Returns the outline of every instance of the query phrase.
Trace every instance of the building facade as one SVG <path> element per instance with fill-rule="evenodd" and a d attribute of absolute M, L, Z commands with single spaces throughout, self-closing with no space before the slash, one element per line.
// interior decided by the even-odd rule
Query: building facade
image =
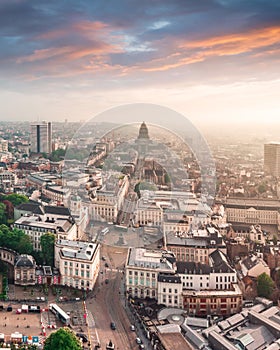
<path fill-rule="evenodd" d="M 269 175 L 275 177 L 280 177 L 280 143 L 278 142 L 270 142 L 272 143 L 265 144 L 264 147 L 264 169 L 265 175 Z"/>
<path fill-rule="evenodd" d="M 51 122 L 46 122 L 45 121 L 41 122 L 31 123 L 30 128 L 31 153 L 42 153 L 44 152 L 48 154 L 52 152 L 52 126 Z"/>
<path fill-rule="evenodd" d="M 36 281 L 36 277 L 35 273 L 36 269 L 36 263 L 34 259 L 31 255 L 19 255 L 15 257 L 14 274 L 14 283 L 17 285 L 27 286 L 28 285 L 35 285 Z"/>
<path fill-rule="evenodd" d="M 132 297 L 139 297 L 143 298 L 148 297 L 158 299 L 158 283 L 165 283 L 159 279 L 159 274 L 168 274 L 170 275 L 175 274 L 176 268 L 174 255 L 166 252 L 154 250 L 147 250 L 143 248 L 129 248 L 126 264 L 126 293 Z"/>
<path fill-rule="evenodd" d="M 99 244 L 80 241 L 75 241 L 59 239 L 55 244 L 55 267 L 59 269 L 60 273 L 60 278 L 61 284 L 83 290 L 92 290 L 94 287 L 98 276 L 100 264 L 100 246 Z"/>
<path fill-rule="evenodd" d="M 242 311 L 242 299 L 243 301 L 242 293 L 238 285 L 239 284 L 232 284 L 231 290 L 209 290 L 193 291 L 184 289 L 182 293 L 183 305 L 184 310 L 190 315 L 197 316 L 216 315 L 223 316 L 227 316 L 235 314 Z"/>
<path fill-rule="evenodd" d="M 13 227 L 23 230 L 30 238 L 33 245 L 34 250 L 38 251 L 41 250 L 40 238 L 45 234 L 50 233 L 55 234 L 57 239 L 69 239 L 76 240 L 78 237 L 78 230 L 76 224 L 71 216 L 66 216 L 54 213 L 56 208 L 57 207 L 53 207 L 53 210 L 43 214 L 26 214 L 15 221 Z"/>

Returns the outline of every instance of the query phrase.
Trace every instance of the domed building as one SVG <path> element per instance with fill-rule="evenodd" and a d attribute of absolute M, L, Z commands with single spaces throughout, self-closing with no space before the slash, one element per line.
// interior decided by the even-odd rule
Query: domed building
<path fill-rule="evenodd" d="M 36 279 L 35 275 L 36 263 L 34 258 L 30 255 L 22 254 L 24 255 L 18 255 L 15 260 L 14 271 L 14 283 L 17 285 L 35 285 Z"/>
<path fill-rule="evenodd" d="M 138 140 L 142 139 L 147 140 L 149 140 L 149 135 L 147 125 L 146 126 L 145 122 L 143 122 L 140 127 L 139 131 Z"/>

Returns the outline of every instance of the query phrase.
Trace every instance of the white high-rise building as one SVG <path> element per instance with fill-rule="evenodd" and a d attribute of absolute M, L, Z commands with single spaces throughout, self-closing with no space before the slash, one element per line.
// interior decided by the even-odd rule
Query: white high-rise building
<path fill-rule="evenodd" d="M 48 122 L 44 121 L 42 122 L 37 122 L 31 123 L 31 130 L 30 134 L 31 144 L 31 152 L 34 153 L 51 153 L 52 149 L 52 126 L 51 122 Z"/>
<path fill-rule="evenodd" d="M 276 177 L 280 177 L 280 142 L 270 142 L 272 143 L 265 144 L 264 147 L 264 171 L 266 175 L 270 175 Z"/>

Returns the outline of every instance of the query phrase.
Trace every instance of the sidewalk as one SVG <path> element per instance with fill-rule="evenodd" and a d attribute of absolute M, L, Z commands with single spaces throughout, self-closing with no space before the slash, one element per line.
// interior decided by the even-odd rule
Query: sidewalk
<path fill-rule="evenodd" d="M 153 350 L 152 346 L 143 328 L 141 328 L 141 323 L 138 317 L 133 312 L 129 304 L 129 303 L 124 294 L 124 284 L 122 279 L 120 294 L 120 297 L 122 304 L 131 323 L 131 324 L 135 325 L 135 329 L 136 337 L 139 337 L 147 350 Z"/>

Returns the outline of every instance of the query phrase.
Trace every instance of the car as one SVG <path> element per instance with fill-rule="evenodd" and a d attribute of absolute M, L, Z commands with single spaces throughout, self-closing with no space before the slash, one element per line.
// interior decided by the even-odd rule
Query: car
<path fill-rule="evenodd" d="M 145 349 L 145 348 L 144 344 L 139 344 L 139 348 L 140 350 Z"/>
<path fill-rule="evenodd" d="M 104 256 L 102 256 L 102 260 L 105 261 L 106 261 L 106 257 Z"/>
<path fill-rule="evenodd" d="M 112 323 L 111 321 L 110 326 L 112 330 L 116 330 L 116 325 L 113 321 Z"/>
<path fill-rule="evenodd" d="M 133 331 L 135 331 L 135 327 L 132 323 L 130 326 L 130 330 Z"/>
<path fill-rule="evenodd" d="M 138 336 L 136 339 L 136 343 L 139 344 L 143 343 L 142 342 L 140 338 Z"/>
<path fill-rule="evenodd" d="M 109 266 L 110 265 L 106 262 L 104 266 L 108 268 Z"/>
<path fill-rule="evenodd" d="M 88 339 L 86 335 L 82 333 L 76 333 L 76 336 L 79 338 L 81 338 L 83 343 L 88 342 Z"/>
<path fill-rule="evenodd" d="M 109 284 L 109 279 L 105 279 L 105 284 Z"/>

